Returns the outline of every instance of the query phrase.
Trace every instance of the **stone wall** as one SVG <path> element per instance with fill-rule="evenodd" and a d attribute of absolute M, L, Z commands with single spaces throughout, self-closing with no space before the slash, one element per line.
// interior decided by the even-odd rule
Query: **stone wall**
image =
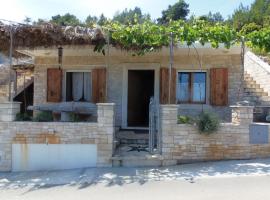
<path fill-rule="evenodd" d="M 10 171 L 12 168 L 12 144 L 18 143 L 21 144 L 70 144 L 97 144 L 97 166 L 101 167 L 106 166 L 111 166 L 111 158 L 113 151 L 113 141 L 115 128 L 114 127 L 114 104 L 98 104 L 98 123 L 75 123 L 53 122 L 0 122 L 0 171 Z"/>
<path fill-rule="evenodd" d="M 169 60 L 168 49 L 162 50 L 154 53 L 150 53 L 143 56 L 133 56 L 128 52 L 112 50 L 108 65 L 106 56 L 103 56 L 99 54 L 93 54 L 91 49 L 89 49 L 89 53 L 84 56 L 64 56 L 62 70 L 90 70 L 99 67 L 107 67 L 108 73 L 107 93 L 108 97 L 107 102 L 114 102 L 116 105 L 116 125 L 121 126 L 123 116 L 122 105 L 123 87 L 127 87 L 127 84 L 123 82 L 124 69 L 131 68 L 146 69 L 146 66 L 155 66 L 156 71 L 161 67 L 169 67 Z M 216 68 L 225 67 L 229 69 L 229 105 L 232 105 L 242 99 L 238 99 L 238 94 L 242 92 L 242 83 L 241 78 L 243 75 L 240 53 L 229 54 L 221 53 L 216 50 L 216 53 L 208 53 L 204 52 L 204 55 L 201 55 L 200 59 L 202 66 L 202 70 L 208 72 L 207 95 L 207 102 L 204 108 L 217 113 L 224 119 L 229 120 L 230 118 L 230 109 L 228 106 L 224 107 L 214 107 L 210 105 L 210 83 L 209 73 L 211 68 Z M 57 57 L 48 56 L 48 57 L 35 57 L 34 88 L 34 104 L 46 103 L 47 81 L 47 68 L 58 68 Z M 174 62 L 174 67 L 180 71 L 199 71 L 200 69 L 199 62 L 195 51 L 191 49 L 189 53 L 188 49 L 175 51 Z M 184 113 L 197 115 L 201 110 L 201 106 L 188 104 L 190 105 L 180 105 L 179 110 Z M 155 91 L 158 95 L 159 91 Z"/>
<path fill-rule="evenodd" d="M 6 101 L 8 102 L 0 102 L 0 122 L 2 121 L 7 122 L 11 122 L 15 120 L 16 116 L 16 114 L 20 112 L 20 104 L 22 103 L 18 102 L 10 102 Z"/>
<path fill-rule="evenodd" d="M 260 58 L 251 52 L 247 52 L 245 55 L 245 62 L 244 67 L 246 72 L 251 75 L 251 77 L 255 80 L 257 84 L 259 84 L 262 89 L 269 94 L 267 95 L 270 96 L 270 86 L 269 82 L 270 78 L 270 69 L 269 64 L 260 59 Z"/>
<path fill-rule="evenodd" d="M 162 105 L 160 110 L 161 120 L 162 149 L 165 165 L 170 165 L 178 163 L 182 163 L 200 161 L 220 160 L 241 159 L 246 159 L 266 157 L 270 157 L 270 144 L 262 144 L 258 145 L 250 144 L 249 137 L 249 124 L 251 124 L 253 118 L 252 114 L 253 107 L 233 107 L 232 118 L 232 123 L 223 123 L 217 133 L 209 134 L 211 135 L 200 134 L 195 126 L 191 125 L 177 123 L 177 105 Z M 269 130 L 270 126 L 268 126 Z"/>

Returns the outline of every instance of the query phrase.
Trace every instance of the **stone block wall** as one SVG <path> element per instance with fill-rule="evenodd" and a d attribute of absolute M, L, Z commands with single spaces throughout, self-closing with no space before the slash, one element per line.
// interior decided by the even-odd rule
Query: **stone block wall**
<path fill-rule="evenodd" d="M 267 95 L 270 96 L 270 86 L 269 82 L 270 78 L 270 69 L 269 64 L 260 59 L 260 58 L 251 52 L 247 52 L 245 55 L 245 62 L 244 67 L 246 72 L 251 75 L 254 80 L 255 80 L 257 84 L 259 84 L 262 89 L 269 94 Z"/>
<path fill-rule="evenodd" d="M 8 102 L 0 102 L 0 123 L 1 121 L 7 122 L 11 122 L 16 119 L 16 114 L 20 112 L 20 104 L 22 103 L 18 102 L 10 102 L 6 101 Z"/>
<path fill-rule="evenodd" d="M 162 154 L 164 158 L 164 165 L 170 165 L 178 163 L 183 163 L 199 161 L 221 160 L 240 159 L 246 159 L 266 157 L 270 157 L 270 140 L 268 144 L 259 144 L 261 145 L 250 144 L 249 137 L 249 124 L 252 123 L 252 107 L 232 107 L 232 123 L 223 123 L 217 132 L 209 135 L 201 134 L 198 131 L 196 126 L 184 124 L 177 124 L 177 105 L 162 105 L 160 109 L 161 130 L 162 138 Z M 270 126 L 268 126 L 268 127 L 270 131 Z"/>
<path fill-rule="evenodd" d="M 111 166 L 111 158 L 113 151 L 114 123 L 115 112 L 114 111 L 114 104 L 108 104 L 98 104 L 98 123 L 77 123 L 55 122 L 0 122 L 0 171 L 10 171 L 12 168 L 12 145 L 17 143 L 26 145 L 29 144 L 97 144 L 97 166 L 104 167 Z"/>

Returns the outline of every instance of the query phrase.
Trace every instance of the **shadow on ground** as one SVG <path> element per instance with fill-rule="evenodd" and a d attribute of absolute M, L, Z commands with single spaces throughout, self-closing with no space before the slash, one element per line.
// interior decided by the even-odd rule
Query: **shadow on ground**
<path fill-rule="evenodd" d="M 198 179 L 202 178 L 239 176 L 256 175 L 270 175 L 270 159 L 263 159 L 259 160 L 239 161 L 227 161 L 180 165 L 171 167 L 149 168 L 92 168 L 72 170 L 55 171 L 45 172 L 27 172 L 5 173 L 0 173 L 0 189 L 15 189 L 28 188 L 27 192 L 29 192 L 40 189 L 45 189 L 62 186 L 71 186 L 76 187 L 80 190 L 85 189 L 94 185 L 102 184 L 108 187 L 117 185 L 120 186 L 126 184 L 136 183 L 142 185 L 150 181 L 156 181 L 185 180 L 193 184 Z"/>

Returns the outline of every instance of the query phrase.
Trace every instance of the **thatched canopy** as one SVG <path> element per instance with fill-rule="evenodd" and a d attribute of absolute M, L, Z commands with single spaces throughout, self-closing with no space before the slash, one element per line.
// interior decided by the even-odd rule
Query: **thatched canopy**
<path fill-rule="evenodd" d="M 104 42 L 105 40 L 104 35 L 100 28 L 96 28 L 92 29 L 83 27 L 73 27 L 69 26 L 65 27 L 58 26 L 50 23 L 45 23 L 41 25 L 36 26 L 28 25 L 21 24 L 11 25 L 4 24 L 0 22 L 0 52 L 7 54 L 9 50 L 10 46 L 10 32 L 12 29 L 13 41 L 13 47 L 15 51 L 19 47 L 33 48 L 42 46 L 43 47 L 55 46 L 66 45 L 82 45 L 86 44 L 90 45 L 94 45 L 100 42 Z"/>

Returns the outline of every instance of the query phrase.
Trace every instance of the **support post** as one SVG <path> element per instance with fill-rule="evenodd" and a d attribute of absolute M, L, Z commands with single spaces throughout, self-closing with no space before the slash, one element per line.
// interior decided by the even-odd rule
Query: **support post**
<path fill-rule="evenodd" d="M 170 58 L 169 73 L 169 82 L 168 87 L 169 85 L 169 91 L 168 89 L 169 93 L 169 105 L 171 102 L 171 84 L 172 76 L 173 60 L 173 34 L 171 31 L 170 36 L 171 40 L 170 41 Z"/>
<path fill-rule="evenodd" d="M 254 106 L 231 106 L 232 110 L 232 123 L 236 124 L 245 125 L 251 124 L 253 121 L 253 114 Z"/>

